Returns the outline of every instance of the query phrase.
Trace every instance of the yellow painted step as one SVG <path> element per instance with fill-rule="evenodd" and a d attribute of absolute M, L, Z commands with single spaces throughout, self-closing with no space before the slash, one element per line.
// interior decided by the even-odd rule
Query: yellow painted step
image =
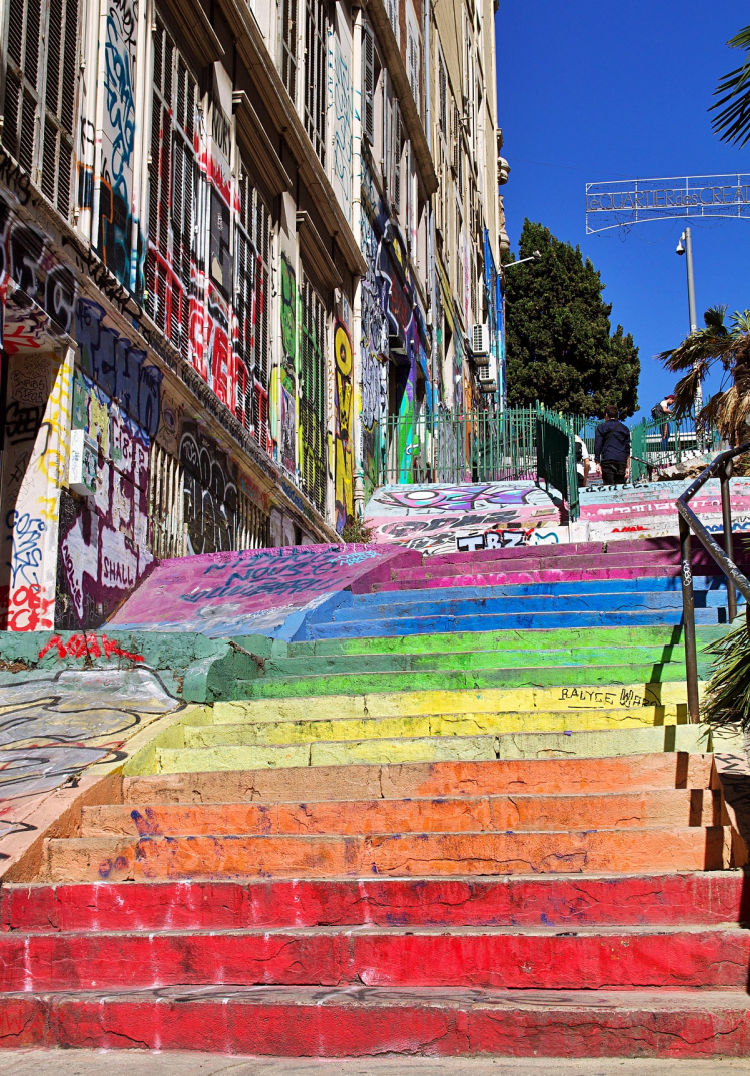
<path fill-rule="evenodd" d="M 539 687 L 530 686 L 510 689 L 480 689 L 468 691 L 423 691 L 357 695 L 332 695 L 279 699 L 254 699 L 215 703 L 214 722 L 232 724 L 248 718 L 257 721 L 351 719 L 447 714 L 486 713 L 514 711 L 566 711 L 586 709 L 618 709 L 637 710 L 653 707 L 665 714 L 675 714 L 684 720 L 687 696 L 684 681 L 651 684 Z"/>
<path fill-rule="evenodd" d="M 649 727 L 564 733 L 520 733 L 503 736 L 447 737 L 380 739 L 357 741 L 334 741 L 287 745 L 228 746 L 156 749 L 156 773 L 208 772 L 219 770 L 240 770 L 274 767 L 431 762 L 456 760 L 479 761 L 500 758 L 608 757 L 666 751 L 699 752 L 709 750 L 708 731 L 701 725 L 666 725 L 662 727 Z"/>
<path fill-rule="evenodd" d="M 350 741 L 354 740 L 497 735 L 530 732 L 558 732 L 634 728 L 679 723 L 675 713 L 663 715 L 650 706 L 637 709 L 479 713 L 329 720 L 269 721 L 256 722 L 251 717 L 233 724 L 224 723 L 208 726 L 184 726 L 184 744 L 185 748 L 311 743 L 326 741 Z"/>

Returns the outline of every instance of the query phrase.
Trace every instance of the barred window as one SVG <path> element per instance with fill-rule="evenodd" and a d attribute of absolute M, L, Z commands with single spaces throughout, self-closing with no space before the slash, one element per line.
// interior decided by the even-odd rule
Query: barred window
<path fill-rule="evenodd" d="M 306 130 L 311 140 L 316 154 L 324 166 L 326 162 L 326 121 L 327 101 L 326 92 L 328 80 L 327 63 L 328 31 L 328 21 L 326 4 L 320 0 L 307 0 L 306 11 L 305 42 L 305 53 L 306 59 L 304 121 Z"/>
<path fill-rule="evenodd" d="M 300 349 L 300 393 L 299 406 L 301 434 L 301 488 L 320 511 L 324 513 L 326 504 L 327 471 L 326 458 L 327 446 L 326 423 L 326 332 L 325 309 L 323 303 L 303 272 L 301 293 L 302 303 L 302 319 Z"/>
<path fill-rule="evenodd" d="M 268 452 L 273 451 L 268 421 L 269 355 L 268 304 L 270 296 L 270 243 L 271 221 L 269 210 L 253 185 L 245 168 L 241 167 L 239 181 L 240 210 L 236 234 L 236 266 L 235 307 L 238 325 L 238 340 L 237 416 L 245 427 L 251 428 L 256 440 Z"/>
<path fill-rule="evenodd" d="M 3 117 L 2 144 L 40 186 L 46 196 L 66 219 L 70 219 L 73 166 L 73 137 L 76 124 L 76 90 L 79 36 L 79 0 L 9 0 L 7 27 L 5 89 L 2 111 Z"/>
<path fill-rule="evenodd" d="M 197 83 L 161 22 L 157 19 L 153 36 L 154 50 L 152 118 L 150 155 L 149 236 L 147 267 L 147 312 L 185 358 L 189 358 L 190 340 L 191 261 L 192 257 L 197 171 L 194 148 L 197 97 Z"/>
<path fill-rule="evenodd" d="M 297 46 L 298 24 L 298 0 L 280 0 L 280 13 L 281 76 L 285 87 L 292 101 L 296 101 L 297 77 Z"/>

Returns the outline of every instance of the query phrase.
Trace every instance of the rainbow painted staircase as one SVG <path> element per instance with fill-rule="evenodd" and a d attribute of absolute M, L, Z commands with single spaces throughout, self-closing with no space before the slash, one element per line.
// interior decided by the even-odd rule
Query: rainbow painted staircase
<path fill-rule="evenodd" d="M 230 685 L 221 699 L 175 720 L 134 758 L 100 803 L 84 808 L 74 837 L 47 840 L 41 869 L 33 881 L 0 888 L 0 1040 L 1 1044 L 207 1050 L 289 1056 L 449 1055 L 721 1057 L 750 1055 L 748 896 L 744 880 L 745 846 L 730 822 L 706 731 L 687 722 L 678 567 L 674 540 L 659 540 L 438 556 L 322 602 L 305 618 L 294 642 L 255 636 L 237 642 L 254 655 L 256 677 Z M 725 590 L 708 563 L 696 562 L 699 647 L 726 630 Z"/>

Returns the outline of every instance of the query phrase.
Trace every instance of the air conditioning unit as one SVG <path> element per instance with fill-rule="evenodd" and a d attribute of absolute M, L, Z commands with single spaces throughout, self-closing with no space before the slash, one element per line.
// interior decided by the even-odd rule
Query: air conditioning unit
<path fill-rule="evenodd" d="M 490 351 L 489 330 L 489 326 L 486 324 L 475 324 L 472 328 L 471 347 L 475 360 L 482 356 L 488 356 Z"/>
<path fill-rule="evenodd" d="M 482 393 L 495 393 L 497 390 L 497 381 L 493 379 L 494 380 L 480 380 L 479 385 L 479 391 Z"/>
<path fill-rule="evenodd" d="M 95 493 L 98 465 L 98 445 L 88 437 L 83 429 L 73 429 L 70 438 L 68 485 L 71 491 L 85 496 Z"/>
<path fill-rule="evenodd" d="M 478 369 L 478 383 L 479 391 L 485 393 L 492 393 L 497 391 L 497 363 L 495 355 L 491 355 L 488 359 L 487 367 Z"/>

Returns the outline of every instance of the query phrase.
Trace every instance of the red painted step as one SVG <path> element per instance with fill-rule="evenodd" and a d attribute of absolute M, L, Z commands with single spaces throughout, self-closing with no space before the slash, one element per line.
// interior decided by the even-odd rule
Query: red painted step
<path fill-rule="evenodd" d="M 193 1050 L 292 1057 L 357 1057 L 390 1054 L 437 1056 L 475 1055 L 573 1057 L 645 1057 L 684 1058 L 747 1057 L 750 1053 L 750 1013 L 745 992 L 609 991 L 494 991 L 338 989 L 314 987 L 232 988 L 200 988 L 114 993 L 9 994 L 0 999 L 0 1042 L 17 1047 L 68 1047 Z"/>
<path fill-rule="evenodd" d="M 502 926 L 533 929 L 542 926 L 564 931 L 600 925 L 606 927 L 648 924 L 652 927 L 688 925 L 718 926 L 750 922 L 750 890 L 740 872 L 586 877 L 553 876 L 438 879 L 359 879 L 227 882 L 88 883 L 57 885 L 11 885 L 0 888 L 0 932 L 102 931 L 219 930 L 324 926 Z"/>
<path fill-rule="evenodd" d="M 750 954 L 750 932 L 740 929 L 602 929 L 560 935 L 552 930 L 513 932 L 500 928 L 411 929 L 375 928 L 348 930 L 319 928 L 298 930 L 202 932 L 0 935 L 0 992 L 118 989 L 125 983 L 133 990 L 176 986 L 287 985 L 496 988 L 537 990 L 634 988 L 695 989 L 741 989 L 746 985 Z"/>

